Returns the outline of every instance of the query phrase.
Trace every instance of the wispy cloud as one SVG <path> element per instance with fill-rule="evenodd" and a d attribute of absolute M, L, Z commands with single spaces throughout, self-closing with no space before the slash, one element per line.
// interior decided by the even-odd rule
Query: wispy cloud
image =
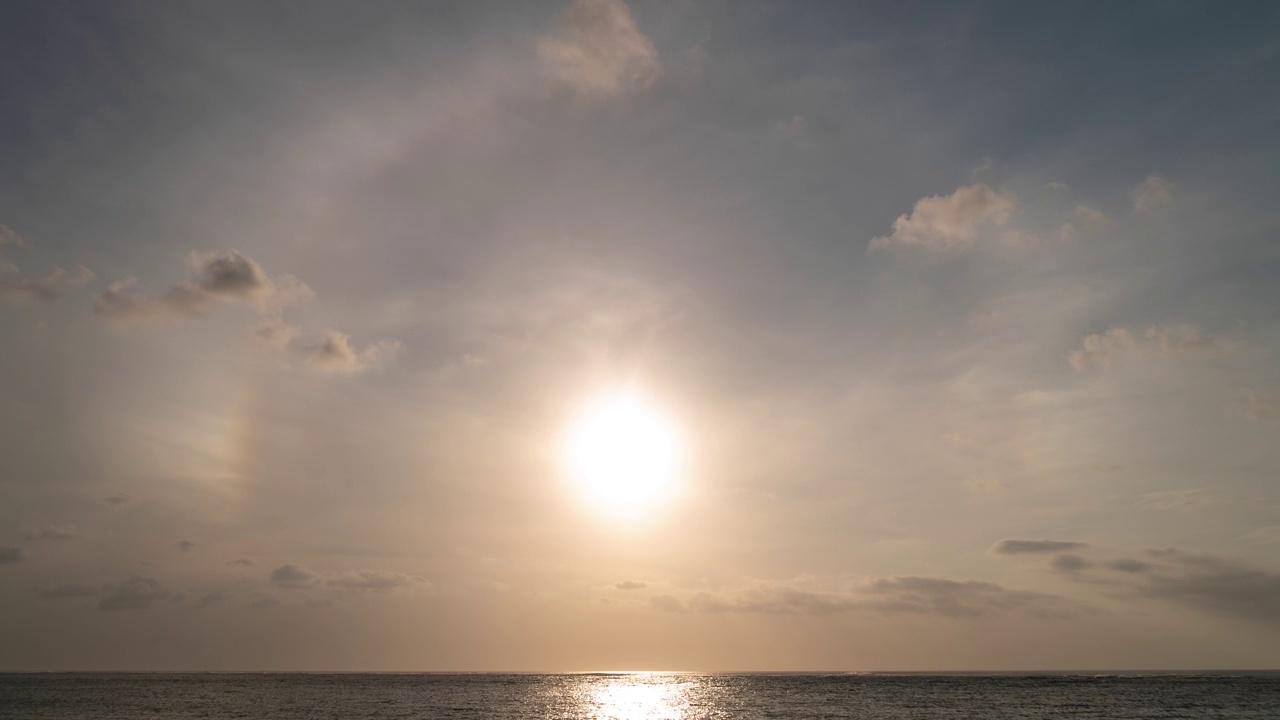
<path fill-rule="evenodd" d="M 1134 188 L 1132 195 L 1135 210 L 1140 213 L 1147 214 L 1154 214 L 1170 208 L 1174 204 L 1173 194 L 1175 187 L 1167 178 L 1158 174 L 1151 174 Z"/>

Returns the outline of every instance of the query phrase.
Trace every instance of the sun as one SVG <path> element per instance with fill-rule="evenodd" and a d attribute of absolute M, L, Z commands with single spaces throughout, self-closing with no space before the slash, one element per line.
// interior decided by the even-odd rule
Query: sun
<path fill-rule="evenodd" d="M 600 395 L 585 406 L 572 424 L 567 434 L 564 451 L 567 468 L 583 497 L 597 509 L 613 515 L 635 516 L 672 494 L 677 480 L 683 455 L 683 446 L 676 426 L 632 388 Z"/>

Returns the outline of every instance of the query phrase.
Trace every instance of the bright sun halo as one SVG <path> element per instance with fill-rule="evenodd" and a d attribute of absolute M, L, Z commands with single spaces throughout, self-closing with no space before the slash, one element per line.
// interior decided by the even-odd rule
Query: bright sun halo
<path fill-rule="evenodd" d="M 634 391 L 628 390 L 597 398 L 584 409 L 573 424 L 568 435 L 565 450 L 568 469 L 587 500 L 598 508 L 615 514 L 632 515 L 650 506 L 670 493 L 677 478 L 683 450 L 676 427 Z"/>

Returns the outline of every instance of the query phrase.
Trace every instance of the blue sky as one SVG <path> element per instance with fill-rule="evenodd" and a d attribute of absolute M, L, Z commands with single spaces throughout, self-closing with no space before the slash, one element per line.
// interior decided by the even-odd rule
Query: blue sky
<path fill-rule="evenodd" d="M 1272 3 L 810 3 L 577 0 L 561 3 L 12 3 L 0 9 L 0 333 L 0 457 L 0 630 L 17 641 L 0 650 L 0 668 L 381 669 L 914 669 L 1273 666 L 1278 662 L 1280 406 L 1277 227 L 1280 17 Z M 581 403 L 619 387 L 634 387 L 676 427 L 688 454 L 670 498 L 623 522 L 583 503 L 559 449 Z"/>

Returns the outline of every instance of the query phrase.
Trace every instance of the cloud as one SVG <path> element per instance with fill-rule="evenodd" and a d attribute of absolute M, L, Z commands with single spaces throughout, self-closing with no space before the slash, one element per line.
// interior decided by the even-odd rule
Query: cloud
<path fill-rule="evenodd" d="M 328 373 L 354 374 L 385 367 L 396 359 L 401 345 L 396 341 L 378 341 L 358 350 L 351 346 L 349 335 L 333 330 L 329 330 L 323 342 L 304 348 L 303 352 L 309 364 L 318 371 Z"/>
<path fill-rule="evenodd" d="M 1256 544 L 1280 544 L 1280 526 L 1270 526 L 1256 529 L 1246 534 L 1243 539 Z"/>
<path fill-rule="evenodd" d="M 789 120 L 778 123 L 778 131 L 783 135 L 787 137 L 796 138 L 803 136 L 807 132 L 808 126 L 807 120 L 802 115 L 794 115 Z"/>
<path fill-rule="evenodd" d="M 994 553 L 1006 555 L 1036 553 L 1057 553 L 1066 551 L 1083 549 L 1089 547 L 1086 543 L 1070 541 L 1005 539 L 997 542 L 989 550 Z"/>
<path fill-rule="evenodd" d="M 1091 563 L 1078 555 L 1070 554 L 1062 554 L 1056 556 L 1051 562 L 1051 567 L 1055 570 L 1063 572 L 1074 572 L 1091 567 Z"/>
<path fill-rule="evenodd" d="M 183 540 L 178 540 L 175 544 L 178 549 L 183 552 L 188 552 L 196 547 L 196 543 L 185 539 Z"/>
<path fill-rule="evenodd" d="M 368 590 L 382 592 L 400 588 L 415 587 L 421 587 L 427 584 L 426 580 L 420 577 L 407 575 L 401 573 L 366 570 L 331 578 L 326 581 L 328 585 L 345 590 Z"/>
<path fill-rule="evenodd" d="M 1093 334 L 1084 338 L 1082 348 L 1071 353 L 1067 359 L 1077 372 L 1083 372 L 1092 367 L 1105 369 L 1113 366 L 1126 356 L 1144 356 L 1170 357 L 1197 351 L 1226 348 L 1226 342 L 1221 338 L 1207 334 L 1196 326 L 1187 324 L 1169 325 L 1160 324 L 1149 327 L 1142 336 L 1136 336 L 1126 328 L 1114 327 L 1102 334 Z"/>
<path fill-rule="evenodd" d="M 1242 393 L 1246 414 L 1255 421 L 1266 424 L 1280 424 L 1280 403 L 1255 391 L 1246 390 Z"/>
<path fill-rule="evenodd" d="M 82 266 L 78 267 L 75 274 L 68 276 L 63 268 L 55 266 L 45 274 L 19 282 L 0 284 L 0 297 L 15 302 L 28 302 L 32 301 L 49 303 L 58 299 L 64 287 L 78 288 L 88 284 L 96 277 L 92 271 Z M 16 266 L 8 265 L 11 271 L 16 271 Z"/>
<path fill-rule="evenodd" d="M 876 580 L 871 588 L 882 597 L 874 604 L 875 609 L 888 612 L 907 612 L 935 614 L 953 618 L 999 615 L 1011 612 L 1023 612 L 1040 617 L 1067 617 L 1078 613 L 1082 608 L 1059 596 L 1029 591 L 1009 590 L 993 583 L 974 581 L 958 581 L 944 578 L 924 577 L 898 577 Z"/>
<path fill-rule="evenodd" d="M 655 608 L 667 612 L 683 612 L 685 609 L 684 604 L 678 599 L 670 595 L 655 596 L 650 598 L 650 603 Z"/>
<path fill-rule="evenodd" d="M 240 303 L 249 305 L 261 313 L 276 312 L 284 307 L 308 300 L 314 295 L 307 286 L 293 276 L 283 275 L 272 281 L 257 262 L 235 250 L 223 254 L 195 252 L 188 257 L 189 277 L 157 296 L 132 289 L 136 283 L 132 279 L 113 283 L 94 301 L 94 311 L 101 319 L 118 323 L 130 323 L 167 318 L 192 318 L 206 315 L 220 303 Z"/>
<path fill-rule="evenodd" d="M 1171 207 L 1173 203 L 1173 193 L 1175 186 L 1166 178 L 1158 174 L 1151 174 L 1135 187 L 1132 193 L 1135 211 L 1145 214 L 1154 214 Z"/>
<path fill-rule="evenodd" d="M 611 96 L 646 87 L 656 78 L 659 72 L 657 53 L 649 38 L 639 30 L 626 4 L 620 0 L 576 0 L 568 13 L 563 26 L 555 33 L 542 37 L 537 44 L 537 52 L 544 64 L 562 81 L 584 95 Z"/>
<path fill-rule="evenodd" d="M 99 587 L 76 584 L 66 584 L 56 587 L 38 591 L 36 596 L 41 599 L 48 600 L 94 597 L 100 594 L 101 590 Z"/>
<path fill-rule="evenodd" d="M 621 581 L 614 584 L 614 588 L 623 591 L 644 589 L 648 587 L 647 583 L 632 581 Z"/>
<path fill-rule="evenodd" d="M 1190 489 L 1188 490 L 1162 491 L 1149 493 L 1141 497 L 1135 504 L 1137 508 L 1145 510 L 1160 510 L 1164 511 L 1175 510 L 1189 511 L 1201 508 L 1224 504 L 1227 499 L 1212 491 L 1204 489 Z"/>
<path fill-rule="evenodd" d="M 274 583 L 285 587 L 294 588 L 316 587 L 322 584 L 340 590 L 385 592 L 402 588 L 425 588 L 430 586 L 430 582 L 422 577 L 400 573 L 375 570 L 360 570 L 345 574 L 326 577 L 299 564 L 285 564 L 275 569 L 270 575 L 270 580 Z"/>
<path fill-rule="evenodd" d="M 279 601 L 275 598 L 270 596 L 266 596 L 257 599 L 249 603 L 248 607 L 252 609 L 259 609 L 259 610 L 275 608 L 279 605 Z"/>
<path fill-rule="evenodd" d="M 1148 563 L 1139 560 L 1128 558 L 1119 558 L 1105 563 L 1105 567 L 1119 572 L 1130 573 L 1141 573 L 1149 570 L 1153 567 Z"/>
<path fill-rule="evenodd" d="M 26 550 L 20 547 L 10 546 L 0 546 L 0 565 L 5 565 L 14 564 L 26 558 Z"/>
<path fill-rule="evenodd" d="M 130 501 L 130 496 L 123 494 L 117 494 L 106 497 L 104 500 L 108 505 L 115 506 L 120 506 Z"/>
<path fill-rule="evenodd" d="M 1212 555 L 1190 553 L 1171 548 L 1147 550 L 1145 561 L 1122 556 L 1102 562 L 1100 566 L 1107 574 L 1098 576 L 1090 563 L 1080 564 L 1069 562 L 1062 566 L 1062 558 L 1071 556 L 1059 555 L 1051 564 L 1055 569 L 1067 571 L 1066 576 L 1077 582 L 1112 587 L 1108 595 L 1121 600 L 1158 600 L 1217 616 L 1253 621 L 1280 626 L 1280 574 L 1263 570 Z"/>
<path fill-rule="evenodd" d="M 228 561 L 227 565 L 249 567 L 255 565 L 254 561 L 247 559 L 240 558 L 242 559 L 237 559 Z"/>
<path fill-rule="evenodd" d="M 893 222 L 891 235 L 873 238 L 869 246 L 873 249 L 885 248 L 895 245 L 913 245 L 935 250 L 966 248 L 972 245 L 980 230 L 991 225 L 1002 226 L 1008 223 L 1015 206 L 1013 194 L 997 192 L 983 183 L 959 187 L 951 195 L 926 197 L 917 201 L 910 213 L 901 215 Z"/>
<path fill-rule="evenodd" d="M 51 526 L 38 531 L 27 532 L 23 536 L 23 540 L 27 542 L 50 540 L 57 541 L 73 540 L 80 539 L 81 536 L 75 527 L 59 527 Z"/>
<path fill-rule="evenodd" d="M 198 598 L 194 605 L 197 609 L 209 607 L 226 603 L 231 599 L 230 595 L 222 591 L 212 591 Z"/>
<path fill-rule="evenodd" d="M 1023 613 L 1041 617 L 1063 618 L 1078 614 L 1083 607 L 1056 595 L 1007 589 L 992 583 L 933 577 L 906 576 L 868 579 L 855 584 L 845 592 L 819 592 L 776 586 L 767 586 L 726 594 L 698 593 L 683 600 L 669 595 L 655 596 L 650 601 L 652 606 L 662 611 L 719 614 L 729 613 L 822 616 L 856 611 L 935 615 L 952 618 L 994 617 L 1014 613 Z"/>
<path fill-rule="evenodd" d="M 270 575 L 271 582 L 290 587 L 303 587 L 315 584 L 320 580 L 320 576 L 304 566 L 296 564 L 286 564 L 274 569 Z"/>
<path fill-rule="evenodd" d="M 1082 233 L 1107 223 L 1108 219 L 1104 213 L 1095 209 L 1082 205 L 1077 205 L 1072 214 L 1072 219 L 1058 226 L 1056 234 L 1059 240 L 1068 241 L 1075 239 Z"/>
<path fill-rule="evenodd" d="M 140 576 L 134 576 L 118 585 L 110 584 L 104 586 L 102 597 L 98 604 L 99 610 L 106 611 L 132 610 L 149 609 L 154 603 L 176 597 L 165 589 L 154 579 Z"/>
<path fill-rule="evenodd" d="M 1144 581 L 1137 589 L 1144 596 L 1179 604 L 1217 615 L 1280 625 L 1280 574 L 1260 570 L 1214 556 L 1187 553 L 1176 551 L 1160 551 L 1157 556 L 1167 560 L 1169 564 L 1148 569 L 1138 575 Z"/>
<path fill-rule="evenodd" d="M 20 247 L 26 245 L 26 241 L 22 236 L 7 225 L 0 225 L 0 247 L 8 245 Z"/>

